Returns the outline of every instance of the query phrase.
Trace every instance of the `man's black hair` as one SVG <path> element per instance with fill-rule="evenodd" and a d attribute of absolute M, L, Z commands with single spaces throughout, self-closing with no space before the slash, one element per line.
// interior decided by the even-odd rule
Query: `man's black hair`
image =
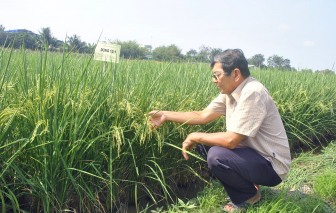
<path fill-rule="evenodd" d="M 223 68 L 225 76 L 230 76 L 232 71 L 237 67 L 240 71 L 243 77 L 246 78 L 250 76 L 250 72 L 248 68 L 248 63 L 246 59 L 242 50 L 238 49 L 227 49 L 227 50 L 214 56 L 211 61 L 211 68 L 213 68 L 215 63 L 221 63 L 222 65 L 222 70 Z"/>

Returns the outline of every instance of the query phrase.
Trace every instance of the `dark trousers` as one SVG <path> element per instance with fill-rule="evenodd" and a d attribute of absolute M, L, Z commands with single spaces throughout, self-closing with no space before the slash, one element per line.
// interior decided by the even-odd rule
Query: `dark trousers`
<path fill-rule="evenodd" d="M 281 179 L 272 167 L 271 163 L 264 158 L 251 148 L 243 148 L 229 149 L 217 146 L 209 147 L 198 143 L 197 148 L 198 152 L 206 159 L 209 167 L 213 173 L 223 185 L 233 203 L 239 204 L 256 195 L 257 191 L 254 185 L 255 184 L 266 186 L 275 186 L 281 183 Z"/>

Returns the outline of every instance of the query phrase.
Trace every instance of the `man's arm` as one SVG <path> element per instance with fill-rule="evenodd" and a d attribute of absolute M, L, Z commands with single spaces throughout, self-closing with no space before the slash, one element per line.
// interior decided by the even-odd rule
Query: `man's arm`
<path fill-rule="evenodd" d="M 209 146 L 219 146 L 224 147 L 229 149 L 233 149 L 236 148 L 239 143 L 244 139 L 245 135 L 244 135 L 229 131 L 225 132 L 209 133 L 207 133 L 196 132 L 189 134 L 185 141 L 183 142 L 182 147 L 183 150 L 187 150 L 189 147 L 189 151 L 191 151 L 193 147 L 196 143 L 198 143 Z M 189 158 L 187 154 L 187 153 L 182 151 L 182 153 L 186 160 L 190 159 Z"/>
<path fill-rule="evenodd" d="M 147 115 L 151 116 L 148 120 L 155 129 L 159 127 L 160 125 L 166 121 L 171 121 L 179 123 L 183 123 L 188 122 L 185 124 L 192 125 L 199 125 L 206 124 L 220 117 L 222 115 L 221 114 L 214 112 L 207 108 L 202 111 L 184 112 L 162 111 L 152 111 Z"/>

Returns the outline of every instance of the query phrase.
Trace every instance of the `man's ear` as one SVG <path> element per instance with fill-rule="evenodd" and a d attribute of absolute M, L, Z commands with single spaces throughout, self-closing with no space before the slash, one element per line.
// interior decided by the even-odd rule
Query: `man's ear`
<path fill-rule="evenodd" d="M 241 79 L 239 78 L 243 78 L 242 77 L 240 70 L 237 68 L 236 67 L 233 71 L 235 76 L 235 81 L 239 81 Z"/>

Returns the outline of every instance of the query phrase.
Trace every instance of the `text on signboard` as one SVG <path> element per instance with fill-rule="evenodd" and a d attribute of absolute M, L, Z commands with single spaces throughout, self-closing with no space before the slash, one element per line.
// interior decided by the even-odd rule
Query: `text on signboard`
<path fill-rule="evenodd" d="M 101 51 L 104 52 L 116 53 L 116 50 L 111 50 L 103 48 L 101 48 Z"/>

